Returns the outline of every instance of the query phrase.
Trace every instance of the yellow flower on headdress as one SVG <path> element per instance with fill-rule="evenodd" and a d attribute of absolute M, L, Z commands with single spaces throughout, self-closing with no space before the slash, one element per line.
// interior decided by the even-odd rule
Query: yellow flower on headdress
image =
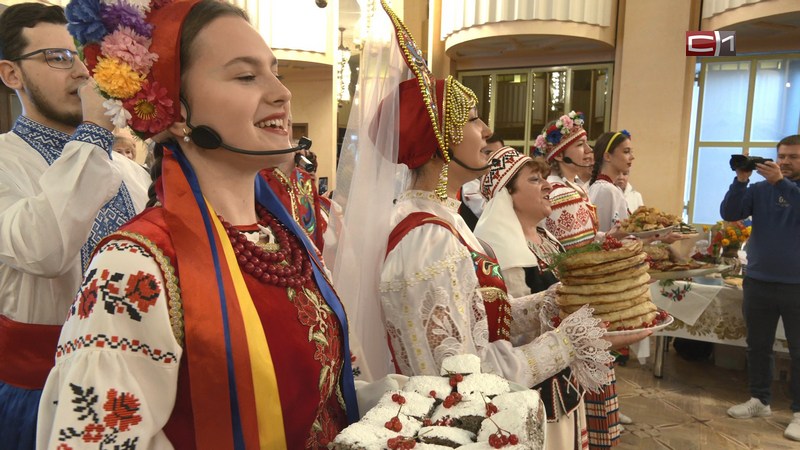
<path fill-rule="evenodd" d="M 141 88 L 144 79 L 141 74 L 137 73 L 126 63 L 114 58 L 98 58 L 98 62 L 94 69 L 94 78 L 99 88 L 109 96 L 120 99 L 127 99 L 134 96 Z"/>
<path fill-rule="evenodd" d="M 728 246 L 730 243 L 731 242 L 727 239 L 722 239 L 721 242 L 722 246 Z"/>

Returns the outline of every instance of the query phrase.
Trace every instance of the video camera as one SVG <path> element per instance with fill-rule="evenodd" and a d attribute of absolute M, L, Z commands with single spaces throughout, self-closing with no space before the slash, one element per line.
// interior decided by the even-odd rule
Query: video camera
<path fill-rule="evenodd" d="M 750 157 L 745 155 L 738 154 L 736 155 L 732 155 L 729 162 L 732 171 L 733 170 L 752 171 L 756 169 L 756 164 L 763 164 L 769 161 L 773 161 L 772 159 L 754 156 Z"/>

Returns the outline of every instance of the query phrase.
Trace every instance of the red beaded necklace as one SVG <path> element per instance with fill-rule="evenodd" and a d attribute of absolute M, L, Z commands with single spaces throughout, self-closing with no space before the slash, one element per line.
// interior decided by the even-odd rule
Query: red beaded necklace
<path fill-rule="evenodd" d="M 268 251 L 251 241 L 230 223 L 219 217 L 233 247 L 238 263 L 244 272 L 251 275 L 263 283 L 275 285 L 282 287 L 292 287 L 297 288 L 309 281 L 312 275 L 312 268 L 309 259 L 304 257 L 304 252 L 296 238 L 290 238 L 290 234 L 281 223 L 261 205 L 257 205 L 256 209 L 259 216 L 259 225 L 270 228 L 275 236 L 278 244 L 278 250 L 274 252 Z"/>

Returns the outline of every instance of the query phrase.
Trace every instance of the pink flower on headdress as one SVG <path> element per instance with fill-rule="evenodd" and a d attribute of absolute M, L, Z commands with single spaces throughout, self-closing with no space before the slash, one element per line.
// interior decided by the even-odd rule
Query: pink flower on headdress
<path fill-rule="evenodd" d="M 151 43 L 151 40 L 136 33 L 132 28 L 122 26 L 118 29 L 104 38 L 101 49 L 104 55 L 108 57 L 112 57 L 127 62 L 133 70 L 144 74 L 148 73 L 154 62 L 158 59 L 158 55 L 149 52 L 148 49 Z"/>
<path fill-rule="evenodd" d="M 567 128 L 568 129 L 572 129 L 574 124 L 573 120 L 569 117 L 569 116 L 566 115 L 562 116 L 560 120 L 562 121 L 563 126 Z"/>
<path fill-rule="evenodd" d="M 539 134 L 541 135 L 538 135 L 535 141 L 534 146 L 541 149 L 545 148 L 546 145 L 546 141 L 544 135 Z"/>
<path fill-rule="evenodd" d="M 146 81 L 141 90 L 132 98 L 125 101 L 125 108 L 132 114 L 131 123 L 131 127 L 136 131 L 143 133 L 158 133 L 164 130 L 170 125 L 170 121 L 174 112 L 173 105 L 173 101 L 169 98 L 167 89 L 161 86 L 156 82 Z"/>

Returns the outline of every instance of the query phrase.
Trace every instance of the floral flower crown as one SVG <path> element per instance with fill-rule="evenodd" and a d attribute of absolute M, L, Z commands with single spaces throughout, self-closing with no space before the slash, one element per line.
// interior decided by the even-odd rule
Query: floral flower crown
<path fill-rule="evenodd" d="M 115 127 L 123 128 L 129 125 L 139 137 L 146 138 L 165 130 L 173 120 L 176 106 L 167 89 L 154 80 L 152 68 L 159 58 L 158 54 L 151 52 L 154 28 L 152 21 L 153 12 L 173 2 L 169 0 L 72 0 L 65 9 L 69 31 L 78 42 L 80 52 L 102 95 L 107 99 L 103 104 Z"/>
<path fill-rule="evenodd" d="M 563 115 L 553 124 L 545 128 L 542 132 L 536 139 L 534 145 L 534 156 L 545 156 L 549 162 L 560 149 L 564 147 L 567 142 L 573 139 L 565 139 L 571 135 L 575 137 L 581 134 L 585 134 L 583 128 L 584 120 L 584 116 L 582 112 L 571 111 L 567 114 Z"/>

